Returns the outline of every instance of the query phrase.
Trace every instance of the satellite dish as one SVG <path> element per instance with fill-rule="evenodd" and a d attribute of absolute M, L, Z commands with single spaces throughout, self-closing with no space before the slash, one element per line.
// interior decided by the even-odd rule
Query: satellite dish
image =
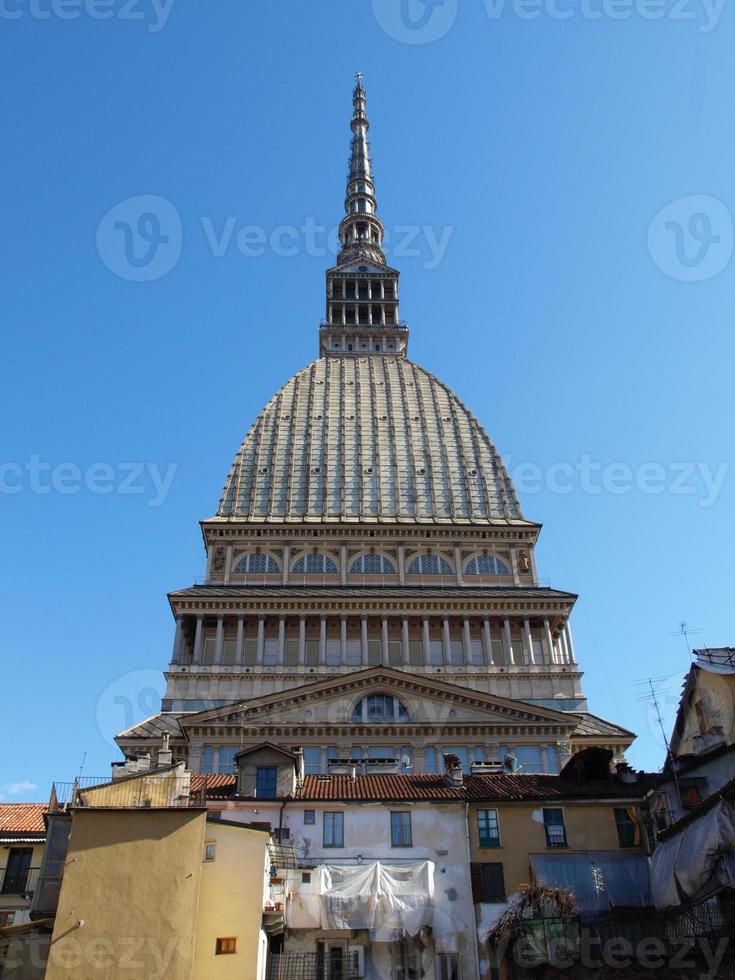
<path fill-rule="evenodd" d="M 410 757 L 405 755 L 400 758 L 401 767 L 404 769 L 408 769 L 412 768 L 412 763 Z"/>
<path fill-rule="evenodd" d="M 511 752 L 507 752 L 503 760 L 503 768 L 507 771 L 512 773 L 516 771 L 517 767 L 517 759 Z"/>

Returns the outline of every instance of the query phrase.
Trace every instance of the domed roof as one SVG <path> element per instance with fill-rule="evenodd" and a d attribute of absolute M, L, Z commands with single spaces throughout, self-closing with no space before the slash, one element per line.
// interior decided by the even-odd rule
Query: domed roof
<path fill-rule="evenodd" d="M 420 366 L 400 356 L 369 355 L 352 357 L 324 356 L 292 377 L 267 404 L 247 434 L 232 463 L 216 516 L 257 522 L 454 523 L 460 524 L 525 523 L 517 498 L 499 454 L 478 421 L 449 388 Z"/>

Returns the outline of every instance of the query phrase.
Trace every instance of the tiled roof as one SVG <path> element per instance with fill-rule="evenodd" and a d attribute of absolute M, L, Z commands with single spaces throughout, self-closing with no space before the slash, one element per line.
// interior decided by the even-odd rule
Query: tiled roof
<path fill-rule="evenodd" d="M 274 523 L 359 521 L 377 523 L 526 524 L 518 500 L 500 455 L 477 420 L 451 390 L 423 368 L 401 357 L 367 356 L 319 358 L 290 379 L 268 403 L 249 430 L 230 468 L 217 513 L 219 517 Z"/>
<path fill-rule="evenodd" d="M 152 716 L 124 731 L 119 734 L 117 738 L 126 738 L 131 737 L 160 739 L 164 734 L 168 734 L 172 737 L 183 738 L 183 734 L 179 725 L 178 719 L 188 713 L 184 712 L 163 712 Z"/>
<path fill-rule="evenodd" d="M 298 799 L 314 801 L 418 801 L 431 800 L 488 802 L 497 801 L 543 801 L 559 799 L 641 799 L 650 787 L 647 780 L 630 784 L 617 780 L 598 782 L 579 783 L 551 775 L 498 774 L 478 776 L 465 776 L 463 786 L 457 787 L 448 785 L 444 776 L 437 774 L 388 774 L 357 775 L 354 780 L 349 775 L 307 776 Z M 192 790 L 198 790 L 207 779 L 207 799 L 226 799 L 234 793 L 236 782 L 235 775 L 207 775 L 195 772 L 192 776 Z"/>
<path fill-rule="evenodd" d="M 288 596 L 311 598 L 321 598 L 327 590 L 331 598 L 377 598 L 384 599 L 414 597 L 427 599 L 446 598 L 482 599 L 503 597 L 521 599 L 554 599 L 567 600 L 576 598 L 576 594 L 545 587 L 488 586 L 480 587 L 448 585 L 444 587 L 430 586 L 426 587 L 416 586 L 389 587 L 366 586 L 316 586 L 290 585 L 286 586 L 230 585 L 196 585 L 169 593 L 169 598 L 281 598 Z"/>
<path fill-rule="evenodd" d="M 191 789 L 192 793 L 198 793 L 202 788 L 206 781 L 207 792 L 206 793 L 207 799 L 224 799 L 229 797 L 234 792 L 236 785 L 236 777 L 231 774 L 216 774 L 192 773 L 191 780 Z"/>
<path fill-rule="evenodd" d="M 354 780 L 348 775 L 306 776 L 299 799 L 312 800 L 423 800 L 430 799 L 463 801 L 462 790 L 448 785 L 442 775 L 418 774 L 412 775 L 388 773 L 356 776 Z"/>
<path fill-rule="evenodd" d="M 620 798 L 631 799 L 642 798 L 651 786 L 648 782 L 626 783 L 619 780 L 593 781 L 580 783 L 554 775 L 528 774 L 495 774 L 465 777 L 464 789 L 467 799 L 474 801 L 508 801 L 568 799 Z"/>
<path fill-rule="evenodd" d="M 622 737 L 635 737 L 634 733 L 591 713 L 577 711 L 572 713 L 579 716 L 581 720 L 573 734 L 575 736 L 600 737 L 608 736 L 617 738 Z"/>
<path fill-rule="evenodd" d="M 30 834 L 44 836 L 45 830 L 43 815 L 48 809 L 47 804 L 39 803 L 0 803 L 0 835 L 13 834 L 26 835 Z"/>

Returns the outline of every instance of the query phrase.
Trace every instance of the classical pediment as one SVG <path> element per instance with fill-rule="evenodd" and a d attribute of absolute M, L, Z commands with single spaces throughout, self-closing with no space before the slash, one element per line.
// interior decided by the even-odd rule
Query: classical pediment
<path fill-rule="evenodd" d="M 372 695 L 387 695 L 397 699 L 406 710 L 392 720 L 375 724 L 450 728 L 463 725 L 516 726 L 571 731 L 579 721 L 577 716 L 472 690 L 431 677 L 424 677 L 387 667 L 375 667 L 258 698 L 187 715 L 180 721 L 183 729 L 244 725 L 299 727 L 366 725 L 365 721 L 355 720 L 355 708 L 363 699 Z"/>

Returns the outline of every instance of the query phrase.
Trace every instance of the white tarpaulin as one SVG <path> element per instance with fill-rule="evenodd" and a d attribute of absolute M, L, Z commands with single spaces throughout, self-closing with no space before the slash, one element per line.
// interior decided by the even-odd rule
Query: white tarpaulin
<path fill-rule="evenodd" d="M 726 851 L 735 851 L 735 811 L 729 803 L 722 801 L 711 810 L 687 826 L 677 835 L 659 845 L 651 856 L 651 885 L 654 903 L 657 908 L 666 908 L 678 905 L 695 896 L 711 881 L 713 886 L 721 885 L 732 886 L 733 870 L 732 855 L 723 857 L 719 862 L 712 859 Z"/>
<path fill-rule="evenodd" d="M 397 931 L 413 937 L 424 927 L 432 924 L 434 889 L 434 864 L 431 860 L 400 865 L 377 862 L 357 866 L 319 865 L 314 872 L 320 904 L 320 926 L 324 929 L 369 929 L 376 940 L 388 941 Z"/>

